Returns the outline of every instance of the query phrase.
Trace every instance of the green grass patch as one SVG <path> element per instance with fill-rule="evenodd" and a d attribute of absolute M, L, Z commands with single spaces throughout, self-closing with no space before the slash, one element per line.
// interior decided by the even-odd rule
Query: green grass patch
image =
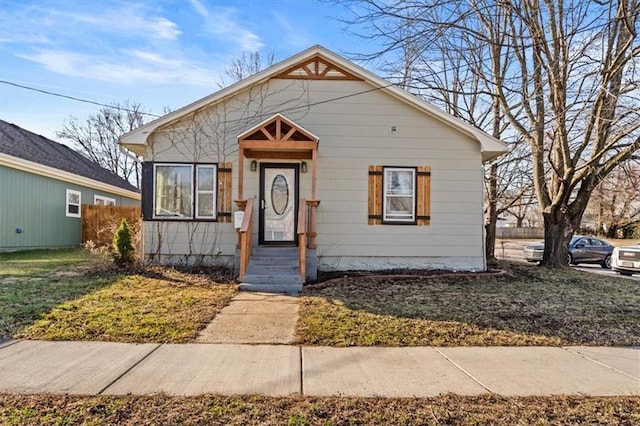
<path fill-rule="evenodd" d="M 87 340 L 129 342 L 183 343 L 194 340 L 199 330 L 205 327 L 222 308 L 227 305 L 236 292 L 236 286 L 227 284 L 219 284 L 203 275 L 181 273 L 170 269 L 156 268 L 149 274 L 120 277 L 117 281 L 99 290 L 59 305 L 54 308 L 40 320 L 20 331 L 14 337 L 26 339 L 67 340 Z"/>
<path fill-rule="evenodd" d="M 503 265 L 510 273 L 501 277 L 476 277 L 414 276 L 409 279 L 352 277 L 330 282 L 325 289 L 304 291 L 296 340 L 301 344 L 339 346 L 401 346 L 538 345 L 577 344 L 627 346 L 640 345 L 640 293 L 636 282 L 615 277 L 592 274 L 567 268 L 551 269 L 525 264 L 512 263 Z"/>
<path fill-rule="evenodd" d="M 432 398 L 412 398 L 280 397 L 202 395 L 195 397 L 172 397 L 164 395 L 136 396 L 83 396 L 42 394 L 38 395 L 18 395 L 0 394 L 0 423 L 8 425 L 65 424 L 116 424 L 120 425 L 163 424 L 287 425 L 351 425 L 408 424 L 445 425 L 494 424 L 580 424 L 625 425 L 638 424 L 640 420 L 640 397 L 593 397 L 571 396 L 541 397 L 503 397 L 491 395 L 468 397 L 449 394 Z"/>
<path fill-rule="evenodd" d="M 87 273 L 101 260 L 80 249 L 64 249 L 62 250 L 35 250 L 0 254 L 0 337 L 10 337 L 22 328 L 39 319 L 56 305 L 81 296 L 104 287 L 115 281 L 118 277 L 113 275 L 95 276 Z"/>
<path fill-rule="evenodd" d="M 34 250 L 0 253 L 0 279 L 24 277 L 35 277 L 50 273 L 50 272 L 70 267 L 76 268 L 96 260 L 96 257 L 84 250 L 77 248 L 71 248 L 69 249 L 52 249 Z"/>

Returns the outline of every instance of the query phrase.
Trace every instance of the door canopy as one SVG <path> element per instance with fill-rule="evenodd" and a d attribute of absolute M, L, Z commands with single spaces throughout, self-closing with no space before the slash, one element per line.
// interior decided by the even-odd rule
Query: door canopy
<path fill-rule="evenodd" d="M 238 136 L 240 150 L 245 158 L 290 159 L 312 159 L 318 146 L 318 137 L 279 114 L 278 114 L 252 128 Z"/>
<path fill-rule="evenodd" d="M 316 193 L 317 159 L 318 137 L 280 114 L 276 115 L 252 128 L 238 136 L 239 150 L 239 172 L 238 199 L 243 200 L 244 166 L 244 158 L 280 160 L 311 160 L 311 199 L 315 201 Z"/>

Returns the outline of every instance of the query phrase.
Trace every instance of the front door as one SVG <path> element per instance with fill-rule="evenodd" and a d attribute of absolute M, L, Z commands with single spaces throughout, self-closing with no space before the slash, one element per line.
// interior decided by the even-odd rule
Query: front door
<path fill-rule="evenodd" d="M 270 245 L 297 245 L 297 235 L 296 228 L 297 220 L 299 164 L 283 164 L 265 163 L 260 165 L 260 178 L 259 239 L 259 244 Z"/>

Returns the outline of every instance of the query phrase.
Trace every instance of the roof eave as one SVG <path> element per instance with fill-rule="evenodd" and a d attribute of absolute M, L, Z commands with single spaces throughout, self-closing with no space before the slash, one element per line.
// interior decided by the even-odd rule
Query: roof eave
<path fill-rule="evenodd" d="M 375 86 L 397 98 L 415 107 L 430 116 L 446 124 L 455 128 L 480 143 L 483 162 L 489 161 L 507 151 L 507 145 L 501 141 L 474 127 L 460 119 L 452 116 L 392 84 L 360 66 L 349 61 L 319 45 L 316 45 L 260 72 L 190 104 L 124 135 L 119 138 L 120 144 L 141 155 L 145 154 L 144 149 L 150 134 L 160 127 L 178 119 L 201 108 L 218 102 L 230 95 L 267 80 L 289 68 L 305 58 L 314 55 L 320 55 L 346 69 L 369 84 Z"/>
<path fill-rule="evenodd" d="M 34 162 L 2 153 L 0 153 L 0 165 L 54 179 L 91 188 L 105 192 L 137 200 L 141 200 L 141 193 L 132 191 L 99 181 Z"/>

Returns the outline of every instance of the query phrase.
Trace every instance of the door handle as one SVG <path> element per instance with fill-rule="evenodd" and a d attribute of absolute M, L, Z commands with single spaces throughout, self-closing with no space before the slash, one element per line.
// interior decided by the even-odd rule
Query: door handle
<path fill-rule="evenodd" d="M 263 209 L 264 211 L 265 207 L 265 201 L 263 198 L 261 201 L 261 209 Z"/>

